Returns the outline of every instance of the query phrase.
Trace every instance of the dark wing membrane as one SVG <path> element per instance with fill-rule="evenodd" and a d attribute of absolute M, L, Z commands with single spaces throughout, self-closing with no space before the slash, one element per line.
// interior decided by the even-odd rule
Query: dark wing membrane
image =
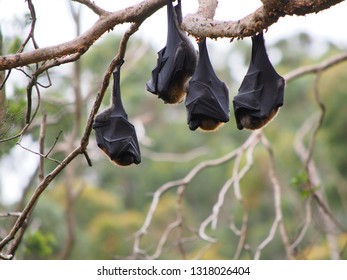
<path fill-rule="evenodd" d="M 213 91 L 213 87 L 209 86 L 197 81 L 192 81 L 189 86 L 188 96 L 185 103 L 189 114 L 191 118 L 194 114 L 205 115 L 216 119 L 225 122 L 229 121 L 229 116 L 228 111 L 225 107 L 225 100 L 226 102 L 228 92 L 225 91 L 225 88 L 222 87 L 218 90 L 225 96 L 222 98 L 218 98 Z"/>

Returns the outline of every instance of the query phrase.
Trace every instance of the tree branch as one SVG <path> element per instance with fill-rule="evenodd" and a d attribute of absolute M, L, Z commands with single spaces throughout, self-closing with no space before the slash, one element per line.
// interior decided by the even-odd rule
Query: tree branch
<path fill-rule="evenodd" d="M 289 1 L 285 0 L 274 1 L 263 1 L 264 5 L 249 15 L 237 21 L 222 21 L 210 19 L 211 18 L 205 16 L 202 9 L 200 9 L 194 14 L 190 14 L 185 17 L 182 24 L 183 29 L 187 31 L 188 33 L 197 37 L 204 37 L 217 38 L 221 37 L 238 38 L 242 38 L 254 35 L 256 33 L 268 28 L 268 27 L 277 22 L 280 17 L 296 15 L 305 15 L 311 13 L 317 13 L 345 0 L 294 0 Z M 203 3 L 207 1 L 199 1 Z"/>
<path fill-rule="evenodd" d="M 321 72 L 333 66 L 343 62 L 347 60 L 347 52 L 343 52 L 325 60 L 322 62 L 315 65 L 312 65 L 300 67 L 286 74 L 284 77 L 287 82 L 295 79 L 307 74 L 312 74 L 316 73 Z"/>
<path fill-rule="evenodd" d="M 165 0 L 147 0 L 122 10 L 111 13 L 98 19 L 93 26 L 84 33 L 72 40 L 68 42 L 49 47 L 42 48 L 31 51 L 0 57 L 0 70 L 10 69 L 26 65 L 33 63 L 62 57 L 74 54 L 84 54 L 94 42 L 106 32 L 113 29 L 116 25 L 128 22 L 142 23 L 147 18 L 160 8 L 164 6 L 166 2 Z"/>
<path fill-rule="evenodd" d="M 313 1 L 303 0 L 294 0 L 290 1 L 280 0 L 281 4 L 276 3 L 276 1 L 264 1 L 265 5 L 259 8 L 251 14 L 237 21 L 223 21 L 213 20 L 214 12 L 217 5 L 217 1 L 199 0 L 200 6 L 196 13 L 187 15 L 183 20 L 182 27 L 190 34 L 196 37 L 205 37 L 216 38 L 220 37 L 239 38 L 250 36 L 267 28 L 277 21 L 281 17 L 288 15 L 305 15 L 311 13 L 316 13 L 343 1 L 344 0 L 317 0 Z M 116 25 L 128 22 L 140 23 L 166 4 L 166 0 L 147 0 L 119 11 L 113 12 L 107 12 L 97 6 L 89 0 L 74 0 L 77 2 L 84 4 L 100 16 L 93 26 L 84 33 L 72 40 L 58 45 L 0 57 L 0 71 L 53 59 L 61 58 L 65 56 L 76 54 L 82 55 L 88 50 L 91 45 L 105 33 L 113 29 Z"/>
<path fill-rule="evenodd" d="M 88 0 L 73 0 L 71 1 L 77 2 L 83 4 L 93 11 L 96 14 L 100 16 L 104 16 L 108 14 L 109 14 L 109 12 L 103 9 L 95 4 L 94 1 L 92 2 Z"/>

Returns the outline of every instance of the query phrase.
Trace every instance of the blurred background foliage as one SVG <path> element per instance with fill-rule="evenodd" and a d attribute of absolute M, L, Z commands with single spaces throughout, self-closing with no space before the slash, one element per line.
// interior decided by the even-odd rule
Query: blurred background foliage
<path fill-rule="evenodd" d="M 131 255 L 135 233 L 144 222 L 154 191 L 165 182 L 182 178 L 198 163 L 204 160 L 217 158 L 240 146 L 249 137 L 250 131 L 238 131 L 232 113 L 230 121 L 214 133 L 193 132 L 188 129 L 184 104 L 167 105 L 145 90 L 145 85 L 155 64 L 157 49 L 135 36 L 130 41 L 121 74 L 121 89 L 123 102 L 130 119 L 136 127 L 141 145 L 143 158 L 141 165 L 124 168 L 113 165 L 97 147 L 92 133 L 88 150 L 93 166 L 89 168 L 83 157 L 77 159 L 71 185 L 74 194 L 73 211 L 74 238 L 68 259 L 124 259 Z M 305 201 L 307 197 L 301 187 L 307 179 L 302 165 L 293 148 L 294 137 L 301 125 L 319 109 L 313 95 L 314 75 L 306 75 L 287 84 L 285 95 L 285 104 L 274 121 L 263 130 L 270 142 L 275 156 L 276 170 L 281 185 L 284 219 L 290 238 L 296 237 L 305 217 Z M 346 173 L 347 165 L 346 142 L 347 120 L 343 117 L 347 111 L 347 64 L 343 63 L 324 72 L 319 82 L 319 91 L 326 108 L 326 113 L 322 127 L 319 131 L 314 156 L 329 204 L 336 218 L 346 225 L 347 189 Z M 230 162 L 224 165 L 207 169 L 197 175 L 187 188 L 183 200 L 185 229 L 183 234 L 187 241 L 184 245 L 184 257 L 193 258 L 197 255 L 204 259 L 231 259 L 234 255 L 238 240 L 229 227 L 232 221 L 241 225 L 243 210 L 230 190 L 223 206 L 216 233 L 217 243 L 210 245 L 196 236 L 196 231 L 203 220 L 209 215 L 221 188 L 232 173 L 233 166 Z M 31 222 L 16 256 L 19 259 L 58 259 L 67 239 L 66 196 L 66 180 L 64 171 L 50 186 L 40 199 L 33 213 Z M 253 258 L 253 249 L 266 237 L 274 219 L 273 195 L 267 172 L 269 157 L 263 147 L 256 147 L 254 165 L 241 182 L 241 189 L 249 211 L 247 242 L 250 249 L 240 254 L 242 259 Z M 49 117 L 45 142 L 47 151 L 62 130 L 62 134 L 50 157 L 61 160 L 65 153 L 64 147 L 59 148 L 59 144 L 70 133 L 74 119 L 73 110 L 71 67 L 65 65 L 62 70 L 52 69 L 49 74 L 54 84 L 49 88 L 41 91 L 41 106 L 38 113 L 38 121 L 44 109 Z M 300 66 L 316 63 L 343 50 L 329 42 L 323 42 L 306 34 L 300 33 L 267 46 L 269 54 L 281 76 Z M 81 58 L 83 103 L 83 120 L 85 121 L 101 83 L 104 72 L 117 49 L 120 38 L 110 33 L 94 45 L 88 53 Z M 228 85 L 231 102 L 247 69 L 250 56 L 250 40 L 246 39 L 219 48 L 210 40 L 209 47 L 211 60 L 219 77 Z M 8 87 L 0 135 L 2 139 L 18 133 L 23 125 L 23 116 L 26 104 L 25 87 L 22 83 L 14 82 Z M 149 231 L 142 241 L 141 247 L 152 253 L 164 230 L 176 215 L 176 192 L 169 191 L 162 197 Z M 303 240 L 297 248 L 297 258 L 324 259 L 329 258 L 329 253 L 324 235 L 320 226 L 318 213 Z M 284 248 L 277 233 L 272 243 L 261 252 L 264 259 L 285 259 Z M 182 252 L 177 244 L 174 231 L 161 254 L 160 259 L 182 259 Z M 0 143 L 0 158 L 10 160 L 12 149 L 21 149 L 16 144 L 17 140 Z M 7 52 L 18 48 L 20 40 L 16 38 L 4 38 L 4 47 Z M 11 228 L 14 218 L 0 218 L 0 237 Z M 0 201 L 0 212 L 15 211 L 18 206 L 18 202 Z M 39 125 L 34 123 L 26 136 L 36 142 L 39 134 Z M 54 168 L 57 163 L 45 161 L 46 174 Z M 347 236 L 342 235 L 338 237 L 342 250 L 346 245 Z M 110 90 L 104 100 L 102 110 L 109 105 Z M 29 183 L 29 191 L 36 186 L 37 180 Z M 186 155 L 194 151 L 195 156 L 186 160 Z M 22 165 L 34 164 L 23 159 Z M 0 188 L 12 188 L 4 183 Z M 347 253 L 345 249 L 342 256 L 347 259 Z"/>

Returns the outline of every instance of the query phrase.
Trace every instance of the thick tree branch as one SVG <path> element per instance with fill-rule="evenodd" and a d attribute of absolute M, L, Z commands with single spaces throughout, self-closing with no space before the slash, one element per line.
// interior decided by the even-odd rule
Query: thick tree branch
<path fill-rule="evenodd" d="M 271 0 L 263 1 L 264 5 L 249 15 L 237 21 L 220 21 L 211 19 L 204 14 L 201 9 L 194 14 L 190 14 L 185 17 L 182 24 L 183 28 L 190 34 L 199 37 L 204 37 L 217 38 L 222 37 L 237 38 L 241 38 L 254 35 L 256 33 L 266 29 L 274 23 L 277 22 L 280 17 L 296 15 L 305 15 L 311 13 L 317 13 L 343 1 L 344 0 L 290 0 L 292 1 L 282 0 L 275 1 Z M 199 2 L 208 2 L 208 0 L 202 0 Z"/>
<path fill-rule="evenodd" d="M 93 26 L 84 33 L 72 40 L 68 42 L 54 46 L 42 48 L 31 51 L 0 57 L 0 70 L 10 69 L 34 63 L 58 58 L 78 53 L 83 54 L 88 50 L 90 46 L 106 32 L 113 29 L 116 25 L 128 22 L 142 23 L 147 18 L 151 16 L 157 10 L 165 5 L 165 0 L 148 0 L 119 11 L 117 11 L 101 17 L 97 20 Z"/>
<path fill-rule="evenodd" d="M 344 0 L 317 0 L 313 1 L 303 0 L 294 0 L 290 1 L 284 0 L 276 1 L 264 0 L 264 5 L 249 15 L 237 21 L 223 21 L 213 20 L 215 9 L 217 5 L 217 0 L 199 0 L 199 8 L 195 14 L 190 14 L 185 17 L 183 21 L 182 26 L 188 33 L 196 37 L 205 37 L 216 38 L 220 37 L 239 38 L 250 36 L 267 28 L 277 21 L 281 17 L 288 15 L 305 15 L 311 13 L 316 13 L 343 1 Z M 58 45 L 38 49 L 31 51 L 4 56 L 0 58 L 0 71 L 39 62 L 60 58 L 71 55 L 76 54 L 82 55 L 88 50 L 90 46 L 106 32 L 113 29 L 117 25 L 128 22 L 140 23 L 166 4 L 166 0 L 147 0 L 127 8 L 114 12 L 107 12 L 97 6 L 89 0 L 74 0 L 77 2 L 84 4 L 100 16 L 93 26 L 84 33 L 72 40 Z"/>
<path fill-rule="evenodd" d="M 215 11 L 218 5 L 218 1 L 216 0 L 199 0 L 199 7 L 197 11 L 197 14 L 209 19 L 213 19 L 215 14 Z"/>

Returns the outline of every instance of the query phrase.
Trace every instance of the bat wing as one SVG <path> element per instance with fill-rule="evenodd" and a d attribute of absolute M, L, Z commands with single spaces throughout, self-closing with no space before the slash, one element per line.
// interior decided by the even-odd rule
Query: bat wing
<path fill-rule="evenodd" d="M 163 55 L 165 51 L 166 47 L 165 47 L 159 51 L 158 54 L 157 63 L 156 67 L 152 70 L 151 77 L 150 79 L 146 84 L 147 91 L 152 92 L 150 93 L 156 94 L 157 90 L 158 78 L 160 72 L 163 68 L 167 60 L 167 58 L 164 59 Z"/>
<path fill-rule="evenodd" d="M 188 114 L 188 123 L 191 130 L 197 129 L 200 125 L 201 120 L 206 119 L 211 119 L 219 123 L 229 121 L 229 95 L 228 90 L 224 82 L 221 81 L 216 75 L 211 64 L 208 54 L 206 45 L 206 41 L 205 39 L 199 43 L 199 59 L 197 68 L 191 80 L 190 80 L 185 103 Z"/>
<path fill-rule="evenodd" d="M 242 118 L 246 116 L 252 118 L 253 121 L 261 121 L 273 116 L 273 111 L 277 112 L 278 108 L 283 106 L 285 81 L 276 71 L 273 67 L 266 52 L 263 33 L 259 33 L 258 35 L 252 37 L 252 59 L 247 73 L 239 89 L 237 96 L 235 96 L 233 103 L 235 116 L 238 128 L 243 130 Z"/>
<path fill-rule="evenodd" d="M 157 94 L 159 98 L 165 98 L 165 96 L 169 90 L 170 85 L 180 74 L 184 70 L 184 66 L 187 60 L 187 55 L 184 47 L 185 43 L 179 38 L 174 43 L 174 48 L 165 47 L 158 52 L 158 56 L 157 63 L 156 67 L 152 71 L 151 79 L 147 82 L 146 86 L 148 91 L 152 93 Z"/>
<path fill-rule="evenodd" d="M 236 113 L 240 110 L 247 110 L 256 114 L 262 109 L 260 104 L 263 85 L 258 86 L 258 79 L 260 71 L 251 65 L 252 69 L 247 73 L 241 84 L 238 95 L 234 97 L 234 109 Z"/>
<path fill-rule="evenodd" d="M 180 0 L 179 4 L 173 7 L 172 1 L 167 0 L 168 32 L 166 46 L 159 51 L 156 65 L 151 74 L 150 80 L 145 84 L 148 91 L 156 95 L 168 103 L 177 103 L 177 101 L 182 99 L 171 95 L 182 95 L 183 87 L 186 80 L 193 75 L 196 64 L 196 55 L 195 50 L 189 41 L 188 37 L 181 31 L 179 29 L 178 25 L 182 18 Z"/>
<path fill-rule="evenodd" d="M 123 63 L 123 60 L 118 66 L 116 71 L 113 74 L 114 81 L 112 97 L 112 106 L 104 111 L 97 115 L 93 124 L 93 128 L 96 134 L 96 139 L 98 147 L 104 151 L 109 156 L 111 160 L 120 165 L 125 166 L 133 163 L 138 164 L 141 162 L 141 157 L 140 150 L 134 126 L 128 121 L 128 117 L 122 103 L 120 91 L 120 68 Z"/>

